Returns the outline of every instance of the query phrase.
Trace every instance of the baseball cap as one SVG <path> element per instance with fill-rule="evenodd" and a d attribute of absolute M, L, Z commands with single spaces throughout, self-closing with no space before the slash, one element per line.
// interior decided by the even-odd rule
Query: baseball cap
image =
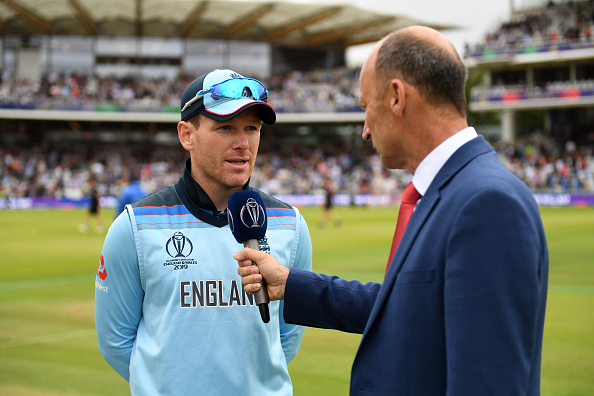
<path fill-rule="evenodd" d="M 276 121 L 276 114 L 274 108 L 267 103 L 268 92 L 265 86 L 258 80 L 245 77 L 229 69 L 216 69 L 197 78 L 189 84 L 183 93 L 181 101 L 181 120 L 186 121 L 198 113 L 217 121 L 226 121 L 233 118 L 250 107 L 256 107 L 259 111 L 262 122 L 272 126 Z"/>

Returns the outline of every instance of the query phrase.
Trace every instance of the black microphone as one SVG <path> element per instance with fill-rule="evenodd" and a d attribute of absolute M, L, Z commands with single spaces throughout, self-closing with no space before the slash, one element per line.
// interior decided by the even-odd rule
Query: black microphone
<path fill-rule="evenodd" d="M 259 194 L 251 190 L 243 190 L 233 193 L 230 197 L 228 203 L 228 220 L 230 229 L 238 243 L 243 243 L 244 247 L 248 247 L 256 250 L 260 250 L 258 240 L 265 238 L 267 223 L 266 208 Z M 270 319 L 268 304 L 269 300 L 266 282 L 262 278 L 261 287 L 255 294 L 254 292 L 256 304 L 258 305 L 261 317 L 264 323 L 268 323 Z"/>

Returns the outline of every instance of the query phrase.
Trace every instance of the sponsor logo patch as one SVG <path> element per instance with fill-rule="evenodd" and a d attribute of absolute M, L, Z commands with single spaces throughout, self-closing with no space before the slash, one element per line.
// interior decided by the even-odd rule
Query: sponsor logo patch
<path fill-rule="evenodd" d="M 101 255 L 97 272 L 97 277 L 95 283 L 95 287 L 100 291 L 106 293 L 108 293 L 108 286 L 103 285 L 99 280 L 100 279 L 101 281 L 105 281 L 107 277 L 107 269 L 105 265 L 104 255 Z"/>
<path fill-rule="evenodd" d="M 105 280 L 107 277 L 107 269 L 105 268 L 105 264 L 104 257 L 102 254 L 100 257 L 100 260 L 97 272 L 97 278 L 98 276 L 101 280 Z"/>
<path fill-rule="evenodd" d="M 175 270 L 181 270 L 188 269 L 189 266 L 197 264 L 196 260 L 192 258 L 187 258 L 193 253 L 193 245 L 190 239 L 185 236 L 182 232 L 175 232 L 167 241 L 165 244 L 165 249 L 167 253 L 172 259 L 166 260 L 163 264 L 164 267 L 170 266 Z"/>
<path fill-rule="evenodd" d="M 263 237 L 265 238 L 258 240 L 259 246 L 260 251 L 270 254 L 270 247 L 268 243 L 267 237 Z"/>

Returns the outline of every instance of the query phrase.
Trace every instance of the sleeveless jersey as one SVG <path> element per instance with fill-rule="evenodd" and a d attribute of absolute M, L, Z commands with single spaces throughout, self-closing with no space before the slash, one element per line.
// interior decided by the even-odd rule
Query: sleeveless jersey
<path fill-rule="evenodd" d="M 197 216 L 188 210 L 188 198 L 182 179 L 178 183 L 146 197 L 127 208 L 112 224 L 105 241 L 96 278 L 96 324 L 100 351 L 111 366 L 130 382 L 131 392 L 135 395 L 292 395 L 292 385 L 286 364 L 297 354 L 304 328 L 284 323 L 281 300 L 269 303 L 270 323 L 263 323 L 253 297 L 243 290 L 237 264 L 231 255 L 244 247 L 233 237 L 226 220 L 206 212 Z M 259 241 L 260 249 L 273 255 L 283 265 L 289 268 L 311 269 L 311 242 L 305 221 L 298 210 L 258 190 L 251 188 L 260 194 L 266 207 L 268 225 L 265 238 Z"/>

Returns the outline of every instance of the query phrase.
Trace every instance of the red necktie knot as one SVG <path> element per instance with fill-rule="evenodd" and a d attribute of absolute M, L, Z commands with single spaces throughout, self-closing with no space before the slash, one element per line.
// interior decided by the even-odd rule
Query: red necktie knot
<path fill-rule="evenodd" d="M 411 183 L 409 183 L 405 190 L 401 199 L 401 204 L 416 204 L 416 203 L 421 196 L 414 186 L 411 181 Z"/>

